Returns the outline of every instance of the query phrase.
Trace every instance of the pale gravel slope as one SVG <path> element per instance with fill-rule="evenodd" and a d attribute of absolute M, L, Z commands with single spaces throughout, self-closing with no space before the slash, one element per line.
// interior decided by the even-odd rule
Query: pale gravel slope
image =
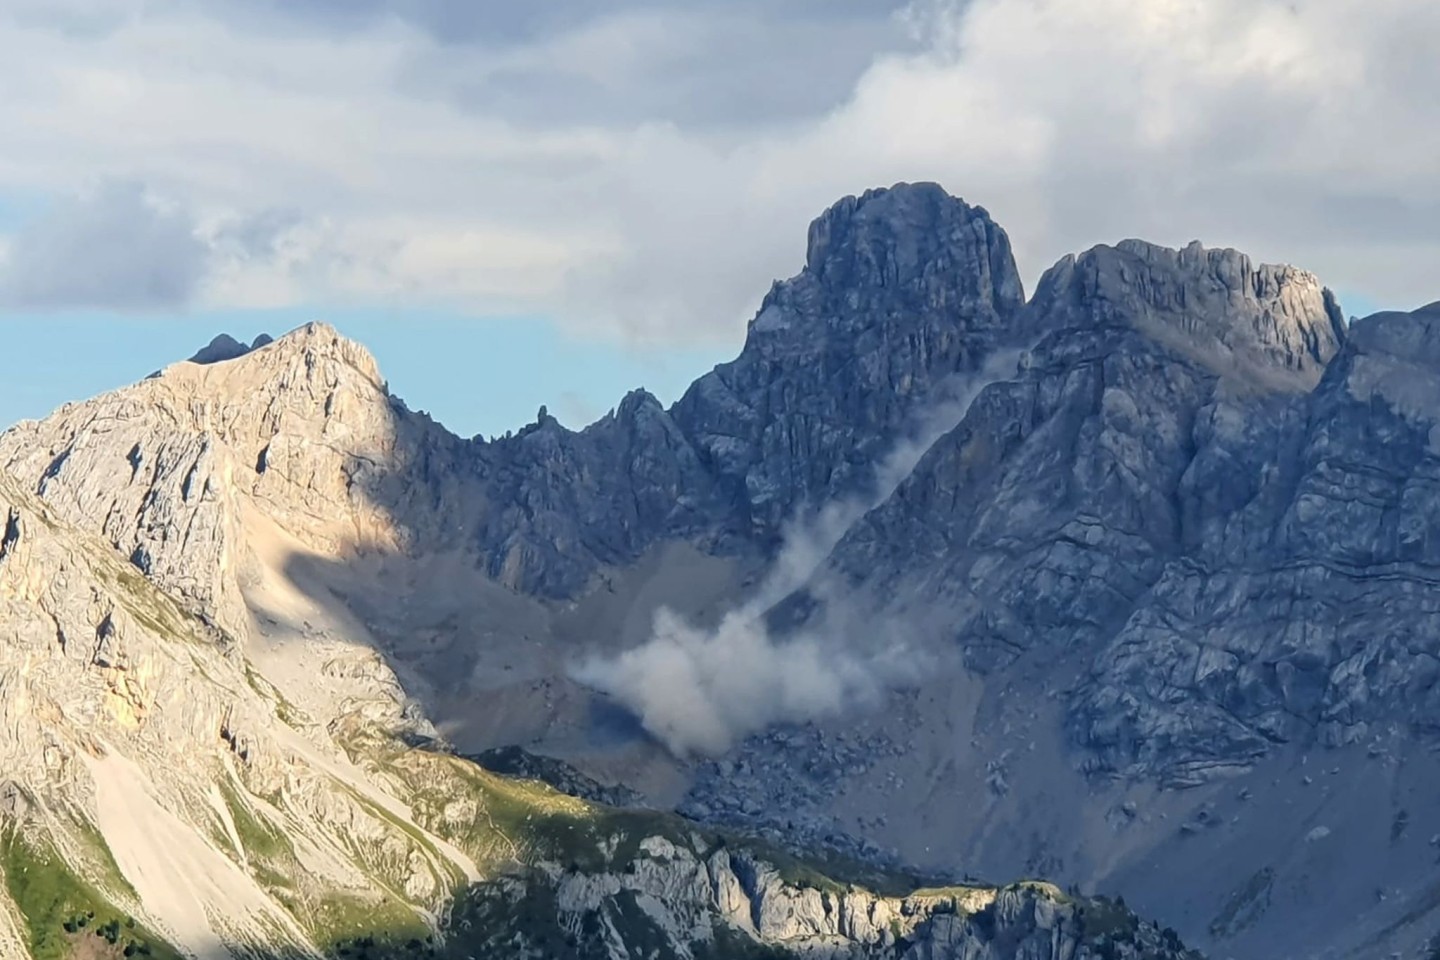
<path fill-rule="evenodd" d="M 105 758 L 87 763 L 96 791 L 96 824 L 127 881 L 132 885 L 162 934 L 200 960 L 230 960 L 231 953 L 223 943 L 251 944 L 260 947 L 276 942 L 276 931 L 283 932 L 283 942 L 303 943 L 306 938 L 293 919 L 232 860 L 186 823 L 165 808 L 149 789 L 149 777 L 132 762 L 110 749 Z"/>

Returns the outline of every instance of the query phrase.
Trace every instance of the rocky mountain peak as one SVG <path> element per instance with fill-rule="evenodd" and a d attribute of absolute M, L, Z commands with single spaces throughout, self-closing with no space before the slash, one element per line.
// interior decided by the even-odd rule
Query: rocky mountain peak
<path fill-rule="evenodd" d="M 641 388 L 630 391 L 622 400 L 617 409 L 617 415 L 622 419 L 627 419 L 642 412 L 663 409 L 657 398 L 648 390 Z"/>
<path fill-rule="evenodd" d="M 206 365 L 236 359 L 273 342 L 273 338 L 267 334 L 260 334 L 248 345 L 224 333 L 215 336 L 208 345 L 202 348 L 189 358 L 191 363 Z"/>
<path fill-rule="evenodd" d="M 345 337 L 330 324 L 311 321 L 277 338 L 261 333 L 248 345 L 223 332 L 187 360 L 151 374 L 146 380 L 166 379 L 171 388 L 187 394 L 225 393 L 240 384 L 235 395 L 268 394 L 319 378 L 333 382 L 357 378 L 382 393 L 387 392 L 376 359 L 364 345 Z"/>
<path fill-rule="evenodd" d="M 335 327 L 323 322 L 311 321 L 275 340 L 270 346 L 269 354 L 284 357 L 290 362 L 298 359 L 308 366 L 323 365 L 336 365 L 350 368 L 377 385 L 384 384 L 377 361 L 364 345 L 341 334 Z"/>
<path fill-rule="evenodd" d="M 988 303 L 998 315 L 1008 315 L 1023 304 L 1023 291 L 1007 236 L 982 207 L 973 207 L 933 183 L 902 183 L 843 198 L 813 222 L 808 235 L 806 271 L 821 283 L 839 291 L 884 288 L 928 306 Z"/>
<path fill-rule="evenodd" d="M 878 458 L 915 427 L 915 419 L 953 385 L 956 377 L 974 371 L 995 347 L 1015 339 L 1014 319 L 1023 305 L 1023 292 L 1007 236 L 982 208 L 970 206 L 933 183 L 901 184 L 841 200 L 811 224 L 806 266 L 797 276 L 774 285 L 750 326 L 741 356 L 697 381 L 671 412 L 762 536 L 779 528 L 803 502 L 813 505 L 862 488 L 872 479 Z"/>
<path fill-rule="evenodd" d="M 297 433 L 333 441 L 347 438 L 363 447 L 383 447 L 396 412 L 376 360 L 366 347 L 345 337 L 329 324 L 310 322 L 272 341 L 267 339 L 226 362 L 174 364 L 162 372 L 155 387 L 158 402 L 188 411 L 201 411 L 200 426 L 245 449 L 256 443 L 263 445 L 282 434 Z"/>
<path fill-rule="evenodd" d="M 1263 386 L 1309 389 L 1346 339 L 1346 327 L 1336 299 L 1313 274 L 1288 265 L 1254 264 L 1247 255 L 1230 248 L 1207 248 L 1197 241 L 1177 250 L 1133 239 L 1063 258 L 1042 277 L 1029 308 L 1027 326 L 1036 334 L 1066 326 L 1123 325 L 1137 330 L 1223 374 L 1234 375 Z"/>

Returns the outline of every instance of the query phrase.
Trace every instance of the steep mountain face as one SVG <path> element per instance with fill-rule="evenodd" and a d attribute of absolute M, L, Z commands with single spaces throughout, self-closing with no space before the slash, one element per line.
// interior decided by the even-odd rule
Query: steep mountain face
<path fill-rule="evenodd" d="M 970 207 L 931 183 L 898 189 L 878 190 L 840 202 L 811 226 L 805 270 L 771 290 L 751 324 L 741 356 L 698 380 L 676 405 L 674 416 L 749 520 L 755 534 L 772 536 L 798 513 L 855 492 L 872 480 L 873 466 L 918 415 L 943 401 L 955 375 L 977 369 L 986 356 L 1015 339 L 1011 321 L 1024 299 L 1007 237 L 982 208 Z"/>
<path fill-rule="evenodd" d="M 499 509 L 482 524 L 478 544 L 492 578 L 522 592 L 559 600 L 579 596 L 601 566 L 632 564 L 659 541 L 698 539 L 723 552 L 742 550 L 745 542 L 769 545 L 786 522 L 869 485 L 877 462 L 932 408 L 948 398 L 957 375 L 976 371 L 987 356 L 1016 339 L 1010 321 L 1024 300 L 1006 234 L 983 211 L 956 200 L 931 183 L 891 190 L 877 190 L 839 203 L 811 226 L 805 270 L 772 289 L 751 324 L 741 356 L 699 379 L 670 412 L 643 390 L 626 397 L 615 412 L 575 434 L 544 414 L 517 436 L 478 447 L 490 499 Z"/>
<path fill-rule="evenodd" d="M 541 790 L 524 802 L 612 830 L 578 852 L 542 838 L 502 877 L 493 832 L 467 833 L 466 791 L 507 789 L 452 757 L 412 749 L 442 732 L 468 753 L 517 744 L 578 766 L 592 796 L 632 796 L 792 848 L 835 850 L 945 875 L 1042 876 L 1123 896 L 1221 957 L 1381 956 L 1422 946 L 1440 925 L 1425 837 L 1440 835 L 1440 814 L 1423 801 L 1440 777 L 1432 752 L 1436 660 L 1430 508 L 1440 390 L 1436 307 L 1346 324 L 1314 275 L 1194 244 L 1178 252 L 1131 240 L 1061 260 L 1025 302 L 1005 234 L 984 212 L 923 183 L 846 198 L 812 225 L 805 269 L 766 296 L 738 358 L 703 377 L 669 410 L 642 390 L 578 433 L 548 417 L 494 442 L 461 440 L 391 396 L 369 354 L 319 323 L 216 363 L 179 363 L 152 379 L 0 434 L 0 466 L 60 524 L 72 524 L 164 591 L 232 672 L 243 662 L 275 695 L 248 702 L 252 724 L 289 743 L 277 697 L 317 720 L 313 747 L 392 800 L 435 850 L 432 885 L 397 899 L 429 911 L 457 888 L 452 926 L 535 952 L 600 949 L 654 934 L 684 957 L 731 936 L 842 955 L 1070 957 L 1132 949 L 1094 941 L 1097 908 L 1033 886 L 993 894 L 993 909 L 948 892 L 938 908 L 879 881 L 858 887 L 902 899 L 850 901 L 824 884 L 768 886 L 787 869 L 758 853 L 725 853 L 709 830 L 646 814 L 638 823 Z M 574 682 L 577 662 L 652 642 L 662 607 L 704 632 L 728 613 L 764 601 L 772 662 L 784 664 L 787 635 L 820 636 L 840 663 L 857 633 L 897 632 L 907 641 L 877 660 L 873 703 L 749 737 L 725 757 L 678 759 L 638 732 L 625 707 Z M 1151 952 L 1179 949 L 1124 919 Z M 88 609 L 70 630 L 94 633 L 104 611 Z M 469 856 L 483 882 L 473 880 L 439 843 Z"/>
<path fill-rule="evenodd" d="M 616 410 L 578 434 L 567 430 L 542 410 L 536 424 L 477 450 L 491 511 L 483 520 L 474 542 L 491 577 L 515 591 L 551 598 L 569 598 L 581 593 L 601 566 L 631 564 L 651 546 L 664 537 L 700 536 L 731 510 L 694 445 L 654 397 L 642 390 L 627 395 Z"/>
<path fill-rule="evenodd" d="M 405 745 L 424 734 L 395 699 L 378 705 L 374 691 L 399 688 L 369 650 L 341 652 L 319 672 L 334 701 L 313 696 L 300 708 L 271 685 L 232 637 L 188 614 L 104 541 L 69 527 L 41 502 L 0 473 L 0 770 L 0 948 L 6 958 L 205 958 L 564 956 L 734 957 L 753 956 L 1036 958 L 1187 956 L 1175 938 L 1111 902 L 1072 897 L 1044 884 L 920 888 L 910 879 L 866 871 L 835 879 L 803 863 L 653 812 L 608 810 L 523 781 L 506 781 L 454 756 Z"/>
<path fill-rule="evenodd" d="M 1084 698 L 1094 717 L 1085 733 L 1111 767 L 1143 771 L 1246 763 L 1278 743 L 1317 739 L 1328 746 L 1382 742 L 1397 731 L 1431 737 L 1437 703 L 1435 653 L 1424 640 L 1436 627 L 1431 570 L 1440 559 L 1432 527 L 1436 446 L 1431 436 L 1440 395 L 1435 306 L 1408 315 L 1382 314 L 1359 322 L 1302 413 L 1273 424 L 1271 449 L 1289 455 L 1271 460 L 1246 498 L 1210 521 L 1216 532 L 1198 542 L 1191 561 L 1169 570 L 1097 664 L 1096 680 Z M 1284 619 L 1276 618 L 1276 602 L 1284 603 Z"/>
<path fill-rule="evenodd" d="M 1205 526 L 1234 512 L 1231 499 L 1258 469 L 1242 461 L 1229 475 L 1196 483 L 1194 463 L 1228 466 L 1267 448 L 1248 437 L 1222 452 L 1208 450 L 1219 421 L 1271 425 L 1335 354 L 1345 334 L 1333 301 L 1312 276 L 1289 268 L 1255 267 L 1235 251 L 1168 251 L 1133 241 L 1116 248 L 1099 247 L 1048 271 L 1017 323 L 1036 339 L 1021 377 L 983 392 L 958 428 L 940 440 L 890 501 L 873 511 L 840 546 L 833 559 L 853 583 L 881 581 L 892 594 L 906 584 L 956 608 L 955 631 L 972 666 L 987 670 L 1034 646 L 1084 649 L 1111 636 L 1170 561 L 1206 541 Z"/>
<path fill-rule="evenodd" d="M 0 551 L 0 761 L 7 800 L 0 821 L 4 882 L 0 903 L 13 931 L 6 957 L 131 956 L 139 951 L 161 956 L 229 957 L 221 942 L 259 952 L 285 945 L 306 948 L 369 932 L 371 919 L 396 922 L 396 931 L 425 929 L 416 910 L 441 908 L 455 885 L 480 874 L 468 856 L 410 822 L 408 812 L 368 782 L 316 720 L 299 711 L 253 670 L 234 638 L 190 616 L 103 541 L 69 528 L 50 509 L 0 474 L 0 513 L 8 517 L 4 549 Z M 341 727 L 351 721 L 342 714 L 326 719 Z"/>

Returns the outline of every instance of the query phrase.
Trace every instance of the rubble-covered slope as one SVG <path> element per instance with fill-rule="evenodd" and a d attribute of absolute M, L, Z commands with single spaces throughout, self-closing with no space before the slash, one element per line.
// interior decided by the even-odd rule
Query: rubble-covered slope
<path fill-rule="evenodd" d="M 257 674 L 234 639 L 188 614 L 103 541 L 70 528 L 39 500 L 0 473 L 0 796 L 0 942 L 7 960 L 132 957 L 470 956 L 658 955 L 678 957 L 756 955 L 767 946 L 826 956 L 1074 957 L 1092 955 L 1179 957 L 1180 947 L 1115 905 L 1070 899 L 1041 886 L 877 893 L 661 815 L 598 807 L 531 782 L 505 780 L 453 755 L 407 747 L 399 709 L 386 726 L 365 713 L 307 717 Z"/>

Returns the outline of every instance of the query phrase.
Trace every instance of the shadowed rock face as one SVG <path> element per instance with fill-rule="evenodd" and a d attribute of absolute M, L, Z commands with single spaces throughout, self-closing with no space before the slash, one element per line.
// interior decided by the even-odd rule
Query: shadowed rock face
<path fill-rule="evenodd" d="M 1047 272 L 1015 323 L 1034 339 L 1020 378 L 984 391 L 956 430 L 937 442 L 906 483 L 842 542 L 832 561 L 854 583 L 882 584 L 886 593 L 918 591 L 917 600 L 953 608 L 955 634 L 973 667 L 988 671 L 1041 644 L 1059 651 L 1094 647 L 1113 635 L 1170 563 L 1206 540 L 1206 526 L 1230 514 L 1272 450 L 1264 434 L 1303 404 L 1301 390 L 1317 379 L 1346 336 L 1333 300 L 1311 275 L 1288 267 L 1255 267 L 1240 253 L 1189 247 L 1180 252 L 1131 241 L 1066 259 Z M 1220 453 L 1208 449 L 1224 426 L 1240 422 L 1258 432 Z M 1211 463 L 1228 475 L 1196 483 L 1196 471 Z"/>
<path fill-rule="evenodd" d="M 190 362 L 205 365 L 236 359 L 273 342 L 273 338 L 265 334 L 259 334 L 249 346 L 225 334 L 219 334 L 207 345 L 190 358 Z"/>
<path fill-rule="evenodd" d="M 652 812 L 614 810 L 490 775 L 456 757 L 406 746 L 401 694 L 375 690 L 394 681 L 382 664 L 334 660 L 320 674 L 348 692 L 335 713 L 303 714 L 265 679 L 236 643 L 189 616 L 99 539 L 70 527 L 0 472 L 0 516 L 7 517 L 0 557 L 0 849 L 0 948 L 6 959 L 144 956 L 225 960 L 326 956 L 405 960 L 501 956 L 651 957 L 744 956 L 766 947 L 815 958 L 924 957 L 1057 960 L 1089 956 L 1099 926 L 1118 943 L 1103 956 L 1180 960 L 1189 956 L 1172 935 L 1109 902 L 1068 896 L 1043 883 L 919 890 L 914 879 L 870 873 L 875 890 L 757 850 L 749 840 L 718 835 Z"/>
<path fill-rule="evenodd" d="M 1017 339 L 1008 322 L 1022 304 L 1022 291 L 1007 237 L 983 209 L 968 206 L 931 183 L 875 191 L 843 200 L 812 225 L 805 270 L 772 289 L 752 323 L 741 356 L 701 378 L 669 412 L 643 390 L 629 395 L 611 415 L 575 434 L 546 416 L 512 437 L 477 446 L 475 454 L 493 485 L 496 510 L 480 527 L 481 548 L 490 574 L 514 589 L 556 598 L 579 594 L 601 564 L 626 564 L 662 539 L 698 538 L 730 551 L 747 542 L 769 545 L 783 523 L 840 496 L 862 492 L 879 461 L 930 407 L 945 399 L 954 376 L 977 369 L 986 356 Z"/>
<path fill-rule="evenodd" d="M 1368 742 L 1394 725 L 1428 737 L 1436 733 L 1439 702 L 1436 637 L 1440 614 L 1433 573 L 1440 561 L 1434 518 L 1440 503 L 1440 443 L 1440 311 L 1432 306 L 1410 314 L 1381 314 L 1356 323 L 1345 345 L 1304 405 L 1270 424 L 1238 424 L 1214 435 L 1206 466 L 1264 444 L 1248 495 L 1229 511 L 1211 513 L 1185 562 L 1172 565 L 1097 662 L 1095 676 L 1080 702 L 1081 733 L 1110 767 L 1140 772 L 1178 768 L 1199 775 L 1207 765 L 1241 764 L 1278 742 L 1318 739 L 1329 745 Z M 1221 486 L 1225 478 L 1209 477 L 1205 486 Z"/>
<path fill-rule="evenodd" d="M 931 183 L 873 191 L 843 200 L 811 225 L 805 271 L 772 289 L 749 328 L 742 355 L 698 380 L 677 404 L 674 415 L 759 537 L 771 536 L 800 509 L 854 493 L 870 479 L 874 465 L 919 413 L 944 399 L 951 377 L 977 369 L 987 355 L 1018 340 L 1010 323 L 1024 299 L 1007 237 L 983 209 L 962 203 Z"/>
<path fill-rule="evenodd" d="M 657 552 L 682 541 L 706 557 L 760 564 L 775 554 L 788 522 L 841 500 L 869 500 L 878 463 L 969 375 L 1006 349 L 1025 348 L 1017 375 L 989 385 L 893 491 L 847 530 L 816 576 L 828 588 L 786 607 L 786 624 L 802 624 L 826 594 L 876 598 L 876 620 L 908 618 L 939 664 L 960 659 L 964 673 L 935 672 L 885 716 L 844 718 L 885 754 L 863 758 L 810 730 L 778 762 L 728 764 L 713 782 L 734 799 L 691 796 L 689 809 L 728 810 L 741 822 L 797 832 L 813 815 L 853 831 L 881 822 L 856 796 L 881 782 L 913 826 L 894 813 L 881 841 L 928 865 L 1016 872 L 1044 868 L 1084 882 L 1121 882 L 1194 936 L 1215 936 L 1219 955 L 1263 956 L 1278 943 L 1308 948 L 1337 937 L 1338 907 L 1391 882 L 1380 862 L 1342 874 L 1218 828 L 1206 835 L 1217 862 L 1191 863 L 1173 845 L 1179 824 L 1216 824 L 1222 777 L 1240 776 L 1281 825 L 1296 808 L 1277 765 L 1348 748 L 1400 759 L 1435 742 L 1440 655 L 1435 483 L 1440 474 L 1440 307 L 1343 324 L 1333 298 L 1310 273 L 1195 244 L 1178 251 L 1130 240 L 1062 259 L 1025 302 L 1006 236 L 986 213 L 923 183 L 847 197 L 812 225 L 805 269 L 767 294 L 737 358 L 703 377 L 669 410 L 640 390 L 586 430 L 568 431 L 549 416 L 491 443 L 459 439 L 389 395 L 371 356 L 324 325 L 311 325 L 223 364 L 177 364 L 158 378 L 0 434 L 0 463 L 69 520 L 101 535 L 150 578 L 238 637 L 255 634 L 253 588 L 267 576 L 256 530 L 276 528 L 344 576 L 375 575 L 313 589 L 373 626 L 384 650 L 403 661 L 411 643 L 465 654 L 414 670 L 421 685 L 456 685 L 461 702 L 495 703 L 494 716 L 534 710 L 537 745 L 566 724 L 568 643 L 613 646 L 621 620 L 646 619 L 646 603 L 684 604 L 652 570 Z M 1252 876 L 1294 903 L 1247 928 L 1213 921 Z M 1387 924 L 1418 910 L 1402 936 L 1417 943 L 1434 923 L 1418 886 L 1388 900 Z M 1397 817 L 1390 798 L 1364 798 L 1366 816 Z M 504 679 L 520 636 L 535 652 Z M 1349 841 L 1335 820 L 1314 843 Z M 743 748 L 779 755 L 768 739 Z"/>

